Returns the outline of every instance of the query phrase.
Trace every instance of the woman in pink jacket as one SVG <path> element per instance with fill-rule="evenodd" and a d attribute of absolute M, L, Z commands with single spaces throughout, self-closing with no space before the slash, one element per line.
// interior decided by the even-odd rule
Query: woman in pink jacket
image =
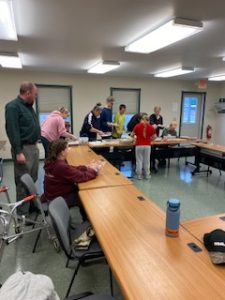
<path fill-rule="evenodd" d="M 48 150 L 50 142 L 51 142 L 60 138 L 61 137 L 76 139 L 76 137 L 72 134 L 68 132 L 67 132 L 64 119 L 68 118 L 69 113 L 67 109 L 63 107 L 62 107 L 58 110 L 54 111 L 48 115 L 48 116 L 41 126 L 41 139 L 45 152 L 45 158 L 49 157 L 48 156 Z"/>

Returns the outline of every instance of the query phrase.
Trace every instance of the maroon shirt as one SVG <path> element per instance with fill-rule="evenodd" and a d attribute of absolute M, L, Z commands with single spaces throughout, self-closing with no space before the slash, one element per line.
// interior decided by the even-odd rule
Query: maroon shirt
<path fill-rule="evenodd" d="M 74 199 L 78 190 L 77 183 L 85 182 L 92 179 L 96 178 L 97 172 L 89 167 L 83 166 L 73 166 L 69 165 L 65 160 L 61 160 L 51 161 L 46 160 L 44 167 L 45 172 L 44 183 L 44 193 L 41 197 L 43 201 L 52 200 L 57 197 L 61 196 L 70 202 L 71 196 L 74 192 Z M 70 207 L 69 203 L 68 204 Z"/>

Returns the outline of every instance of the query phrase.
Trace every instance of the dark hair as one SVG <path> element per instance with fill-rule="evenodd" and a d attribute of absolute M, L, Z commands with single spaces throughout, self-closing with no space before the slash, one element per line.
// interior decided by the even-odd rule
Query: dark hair
<path fill-rule="evenodd" d="M 121 104 L 119 107 L 119 110 L 124 109 L 126 109 L 126 105 L 125 104 Z"/>
<path fill-rule="evenodd" d="M 49 152 L 47 160 L 50 161 L 56 161 L 58 156 L 62 151 L 66 149 L 68 144 L 66 140 L 62 139 L 58 139 L 50 143 L 49 148 Z"/>
<path fill-rule="evenodd" d="M 101 103 L 100 102 L 96 103 L 96 104 L 93 109 L 93 111 L 97 110 L 98 111 L 102 111 L 103 109 L 103 107 Z"/>
<path fill-rule="evenodd" d="M 28 91 L 28 92 L 32 92 L 35 87 L 35 85 L 33 83 L 29 82 L 23 82 L 20 87 L 20 94 L 23 95 Z"/>

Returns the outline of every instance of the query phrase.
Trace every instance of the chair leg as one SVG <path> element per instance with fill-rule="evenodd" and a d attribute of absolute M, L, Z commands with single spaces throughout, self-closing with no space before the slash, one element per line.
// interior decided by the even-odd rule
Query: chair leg
<path fill-rule="evenodd" d="M 111 296 L 115 295 L 114 294 L 113 287 L 113 278 L 111 269 L 109 266 L 109 270 L 110 282 L 110 286 Z"/>
<path fill-rule="evenodd" d="M 43 229 L 39 230 L 39 231 L 36 238 L 35 243 L 33 248 L 32 253 L 35 253 L 38 242 L 39 241 L 42 230 Z"/>
<path fill-rule="evenodd" d="M 66 294 L 66 299 L 68 297 L 73 283 L 76 275 L 78 271 L 82 261 L 79 260 L 76 268 L 73 275 L 71 280 Z"/>
<path fill-rule="evenodd" d="M 37 212 L 35 216 L 34 221 L 35 223 L 37 220 L 39 215 L 38 212 Z M 32 229 L 34 229 L 36 224 L 33 224 Z"/>

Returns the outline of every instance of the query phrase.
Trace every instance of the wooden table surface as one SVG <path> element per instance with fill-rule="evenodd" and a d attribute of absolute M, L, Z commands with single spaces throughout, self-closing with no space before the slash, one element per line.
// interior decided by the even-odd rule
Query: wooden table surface
<path fill-rule="evenodd" d="M 91 142 L 89 142 L 89 146 L 92 148 L 96 148 L 114 147 L 133 147 L 135 143 L 131 142 L 129 143 L 122 139 L 116 139 L 110 140 L 104 139 L 106 140 Z M 154 141 L 153 140 L 152 145 L 160 145 L 158 146 L 167 145 L 188 144 L 190 144 L 194 141 L 190 139 L 177 138 L 173 138 L 175 139 L 162 139 L 159 141 Z"/>
<path fill-rule="evenodd" d="M 89 142 L 89 146 L 92 148 L 99 148 L 116 147 L 132 147 L 134 146 L 134 142 L 132 140 L 120 139 L 104 139 L 101 141 L 97 141 Z"/>
<path fill-rule="evenodd" d="M 222 214 L 221 214 L 205 217 L 193 220 L 185 221 L 181 224 L 187 231 L 195 237 L 201 242 L 203 243 L 203 235 L 206 233 L 208 233 L 216 229 L 221 229 L 225 230 L 225 213 L 224 213 Z M 222 219 L 220 218 L 224 218 L 224 220 Z"/>
<path fill-rule="evenodd" d="M 133 300 L 164 299 L 168 300 L 197 299 L 225 299 L 224 293 L 225 285 L 225 269 L 212 264 L 206 250 L 197 253 L 190 249 L 186 244 L 190 242 L 195 242 L 198 246 L 202 247 L 201 243 L 190 234 L 181 226 L 179 238 L 170 238 L 165 236 L 165 214 L 157 205 L 150 201 L 134 186 L 127 186 L 125 187 L 117 187 L 80 191 L 79 195 L 91 222 L 114 275 L 120 287 L 125 299 Z M 142 196 L 145 200 L 139 200 L 137 196 Z"/>
<path fill-rule="evenodd" d="M 70 147 L 67 159 L 68 163 L 75 166 L 78 165 L 88 165 L 91 161 L 96 160 L 94 161 L 100 160 L 105 161 L 105 164 L 95 179 L 83 183 L 79 183 L 78 186 L 80 190 L 89 189 L 101 188 L 113 186 L 117 186 L 132 185 L 132 181 L 126 177 L 117 169 L 101 156 L 96 154 L 95 152 L 90 149 L 88 145 L 84 145 L 80 146 L 76 146 Z"/>
<path fill-rule="evenodd" d="M 163 139 L 159 141 L 156 141 L 158 140 L 152 142 L 152 145 L 160 145 L 158 146 L 166 145 L 170 145 L 185 144 L 191 144 L 192 142 L 192 140 L 188 139 L 179 138 L 175 138 L 173 139 Z"/>
<path fill-rule="evenodd" d="M 201 148 L 217 152 L 225 154 L 225 146 L 214 144 L 198 143 L 191 143 L 194 145 L 200 148 Z"/>

